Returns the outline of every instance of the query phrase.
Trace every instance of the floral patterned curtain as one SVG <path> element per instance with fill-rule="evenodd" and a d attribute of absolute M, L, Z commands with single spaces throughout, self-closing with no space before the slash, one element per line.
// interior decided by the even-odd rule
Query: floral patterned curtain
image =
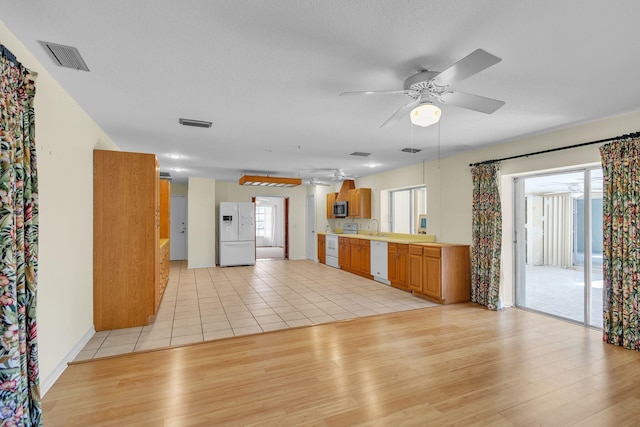
<path fill-rule="evenodd" d="M 604 282 L 603 297 L 603 340 L 609 343 L 640 351 L 640 321 L 638 311 L 640 296 L 639 288 L 640 262 L 640 138 L 633 136 L 614 141 L 600 147 L 604 178 L 603 201 L 603 278 Z"/>
<path fill-rule="evenodd" d="M 4 46 L 0 45 L 0 307 L 2 311 L 0 319 L 0 425 L 41 426 L 41 414 L 36 323 L 36 292 L 38 261 L 38 202 L 33 102 L 35 94 L 35 76 L 22 66 Z"/>
<path fill-rule="evenodd" d="M 473 182 L 472 229 L 471 280 L 471 301 L 486 306 L 492 310 L 497 310 L 499 306 L 499 294 L 502 227 L 501 205 L 498 182 L 499 176 L 499 168 L 496 163 L 473 166 L 471 170 Z"/>

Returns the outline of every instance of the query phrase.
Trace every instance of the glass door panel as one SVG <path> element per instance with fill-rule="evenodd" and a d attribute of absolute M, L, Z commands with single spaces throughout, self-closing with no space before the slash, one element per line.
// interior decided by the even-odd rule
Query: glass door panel
<path fill-rule="evenodd" d="M 519 178 L 516 185 L 517 249 L 516 255 L 517 271 L 516 305 L 594 326 L 602 326 L 602 173 L 600 169 L 595 169 Z"/>
<path fill-rule="evenodd" d="M 603 217 L 603 178 L 602 169 L 598 168 L 590 171 L 591 217 L 591 272 L 590 301 L 589 308 L 590 310 L 588 322 L 591 326 L 602 328 L 603 324 Z"/>

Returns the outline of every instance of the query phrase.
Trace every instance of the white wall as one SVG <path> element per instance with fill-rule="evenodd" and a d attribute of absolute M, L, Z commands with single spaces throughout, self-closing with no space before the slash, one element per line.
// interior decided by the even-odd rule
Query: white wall
<path fill-rule="evenodd" d="M 216 261 L 216 181 L 211 179 L 201 178 L 189 178 L 188 189 L 188 268 L 194 268 L 215 267 Z"/>
<path fill-rule="evenodd" d="M 66 366 L 67 358 L 93 329 L 93 148 L 119 150 L 114 143 L 59 85 L 43 67 L 6 27 L 4 23 L 0 22 L 0 42 L 13 52 L 19 61 L 29 69 L 38 73 L 36 84 L 35 113 L 40 213 L 39 262 L 37 306 L 37 319 L 41 381 L 43 392 L 47 390 Z"/>

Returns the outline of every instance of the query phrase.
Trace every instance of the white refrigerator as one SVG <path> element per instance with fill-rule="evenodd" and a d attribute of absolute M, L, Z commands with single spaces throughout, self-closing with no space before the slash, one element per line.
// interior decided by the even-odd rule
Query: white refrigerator
<path fill-rule="evenodd" d="M 219 206 L 219 263 L 221 267 L 243 265 L 255 265 L 255 204 L 252 202 L 221 202 Z"/>

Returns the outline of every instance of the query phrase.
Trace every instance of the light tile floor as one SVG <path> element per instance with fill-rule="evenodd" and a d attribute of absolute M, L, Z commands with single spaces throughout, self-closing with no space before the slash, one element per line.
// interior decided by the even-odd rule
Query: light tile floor
<path fill-rule="evenodd" d="M 308 260 L 263 260 L 253 266 L 195 269 L 188 269 L 184 261 L 172 261 L 169 281 L 155 320 L 148 326 L 97 332 L 78 355 L 76 361 L 122 354 L 138 351 L 179 346 L 204 341 L 302 326 L 312 325 L 392 312 L 429 307 L 438 305 L 395 288 Z"/>

